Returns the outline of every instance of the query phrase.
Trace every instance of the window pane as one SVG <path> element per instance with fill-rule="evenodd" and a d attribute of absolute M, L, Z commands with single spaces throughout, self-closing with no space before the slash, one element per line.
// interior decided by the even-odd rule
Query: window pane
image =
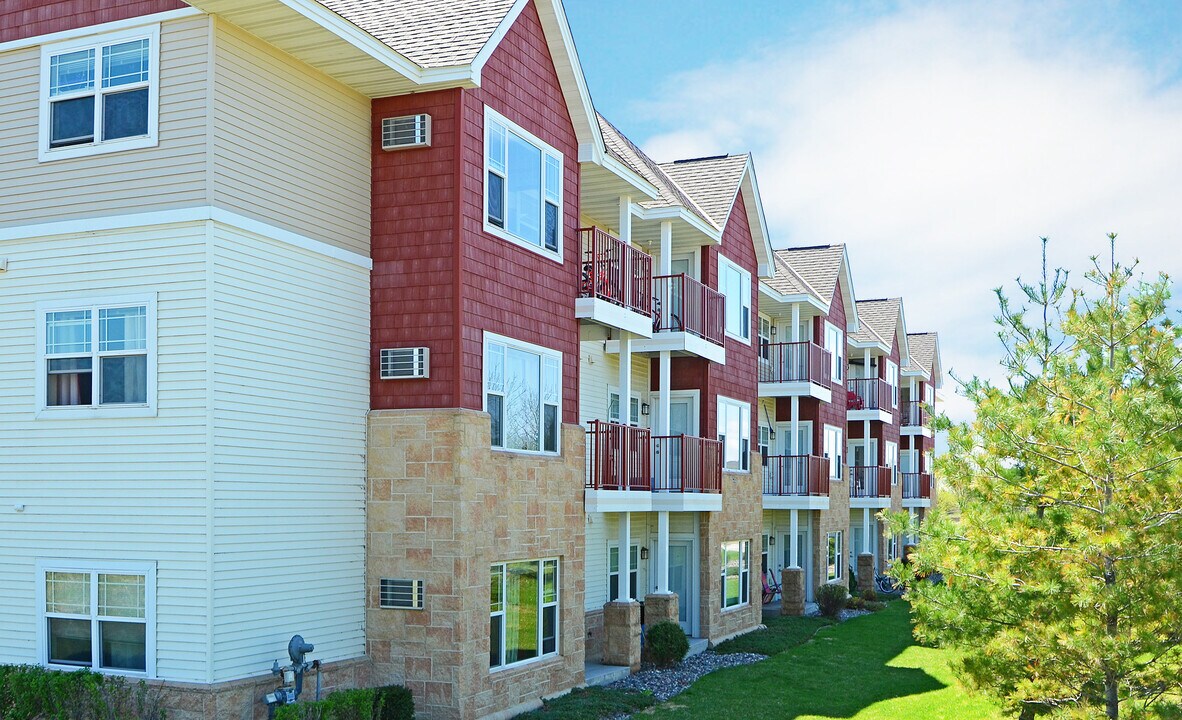
<path fill-rule="evenodd" d="M 545 205 L 545 248 L 552 251 L 557 251 L 558 247 L 559 228 L 558 215 L 558 209 L 554 204 L 547 202 Z"/>
<path fill-rule="evenodd" d="M 48 659 L 50 663 L 81 666 L 92 666 L 91 621 L 59 618 L 47 618 L 48 630 Z"/>
<path fill-rule="evenodd" d="M 561 183 L 561 164 L 558 158 L 551 155 L 547 155 L 545 161 L 546 164 L 545 169 L 546 199 L 556 205 L 560 203 Z"/>
<path fill-rule="evenodd" d="M 544 358 L 543 397 L 543 402 L 558 404 L 560 395 L 560 367 L 559 362 L 556 358 L 550 357 Z"/>
<path fill-rule="evenodd" d="M 499 393 L 504 391 L 504 367 L 505 347 L 496 343 L 489 343 L 486 352 L 486 389 L 490 392 L 495 392 Z"/>
<path fill-rule="evenodd" d="M 540 149 L 511 133 L 509 134 L 506 205 L 506 229 L 514 235 L 536 246 L 542 246 L 541 230 L 542 214 L 542 154 Z"/>
<path fill-rule="evenodd" d="M 50 147 L 54 148 L 94 142 L 94 95 L 68 100 L 64 100 L 51 103 L 51 116 Z"/>
<path fill-rule="evenodd" d="M 103 87 L 111 87 L 133 83 L 147 82 L 149 78 L 148 69 L 149 55 L 147 38 L 105 47 L 103 51 Z"/>
<path fill-rule="evenodd" d="M 99 621 L 101 657 L 101 667 L 121 670 L 146 671 L 146 625 L 142 623 L 135 623 L 112 621 Z"/>
<path fill-rule="evenodd" d="M 46 354 L 51 355 L 71 353 L 91 353 L 91 312 L 87 310 L 52 312 L 46 313 Z"/>
<path fill-rule="evenodd" d="M 145 618 L 145 579 L 143 575 L 130 575 L 100 574 L 98 578 L 98 615 L 110 617 Z"/>
<path fill-rule="evenodd" d="M 135 90 L 108 94 L 103 98 L 103 139 L 107 140 L 148 135 L 148 87 Z"/>
<path fill-rule="evenodd" d="M 490 168 L 496 170 L 502 174 L 506 171 L 505 153 L 506 135 L 506 128 L 494 120 L 490 120 L 487 135 L 486 146 Z"/>
<path fill-rule="evenodd" d="M 505 617 L 501 614 L 490 618 L 490 667 L 499 667 L 501 664 L 501 654 L 503 646 Z"/>
<path fill-rule="evenodd" d="M 558 419 L 557 406 L 548 404 L 544 406 L 544 451 L 549 452 L 558 452 Z"/>
<path fill-rule="evenodd" d="M 541 650 L 542 654 L 547 654 L 556 652 L 557 614 L 557 606 L 551 606 L 542 609 L 542 646 Z"/>
<path fill-rule="evenodd" d="M 91 89 L 94 85 L 94 49 L 87 49 L 55 56 L 50 59 L 50 96 L 55 97 L 63 94 Z"/>
<path fill-rule="evenodd" d="M 550 560 L 544 562 L 543 573 L 544 578 L 543 599 L 543 603 L 553 603 L 558 601 L 558 586 L 557 561 Z"/>
<path fill-rule="evenodd" d="M 503 228 L 505 224 L 504 219 L 504 179 L 490 170 L 488 174 L 487 190 L 488 196 L 488 220 L 490 224 Z"/>
<path fill-rule="evenodd" d="M 486 401 L 486 405 L 491 418 L 491 445 L 495 447 L 504 447 L 503 416 L 503 398 L 498 395 L 488 394 Z"/>
<path fill-rule="evenodd" d="M 46 612 L 51 613 L 74 614 L 88 614 L 90 610 L 90 573 L 46 572 Z"/>
<path fill-rule="evenodd" d="M 540 373 L 541 357 L 535 354 L 511 348 L 505 348 L 505 378 L 504 447 L 517 450 L 540 450 Z"/>
<path fill-rule="evenodd" d="M 506 568 L 505 652 L 506 664 L 533 658 L 539 656 L 538 637 L 539 607 L 539 582 L 537 562 L 509 563 Z"/>
<path fill-rule="evenodd" d="M 91 367 L 91 358 L 49 360 L 46 387 L 46 404 L 51 407 L 89 405 L 93 404 L 93 383 Z"/>
<path fill-rule="evenodd" d="M 143 355 L 122 357 L 101 357 L 101 389 L 100 404 L 142 404 L 147 402 L 147 357 Z"/>
<path fill-rule="evenodd" d="M 142 350 L 147 349 L 147 315 L 145 306 L 138 307 L 99 309 L 99 352 L 115 351 Z"/>

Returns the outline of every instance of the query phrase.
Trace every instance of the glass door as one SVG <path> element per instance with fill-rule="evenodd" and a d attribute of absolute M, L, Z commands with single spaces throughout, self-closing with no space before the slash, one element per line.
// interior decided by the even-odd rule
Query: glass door
<path fill-rule="evenodd" d="M 692 609 L 696 602 L 693 592 L 693 581 L 694 573 L 692 565 L 692 541 L 671 541 L 669 545 L 669 589 L 678 595 L 679 623 L 686 634 L 692 636 L 696 630 L 693 626 L 692 620 L 694 616 Z"/>

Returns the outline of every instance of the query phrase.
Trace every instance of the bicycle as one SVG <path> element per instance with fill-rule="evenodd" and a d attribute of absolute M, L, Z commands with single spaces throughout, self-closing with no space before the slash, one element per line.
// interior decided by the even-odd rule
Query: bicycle
<path fill-rule="evenodd" d="M 885 594 L 894 594 L 899 592 L 899 587 L 895 580 L 891 576 L 884 573 L 876 575 L 874 579 L 875 588 L 878 593 Z"/>

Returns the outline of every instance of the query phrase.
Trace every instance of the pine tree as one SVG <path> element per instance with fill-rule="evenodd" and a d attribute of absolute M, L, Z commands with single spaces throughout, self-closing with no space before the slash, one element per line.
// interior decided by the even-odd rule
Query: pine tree
<path fill-rule="evenodd" d="M 1170 319 L 1168 277 L 1135 278 L 1136 263 L 1123 267 L 1115 258 L 1115 235 L 1109 235 L 1112 257 L 1107 263 L 1093 258 L 1084 289 L 1069 290 L 1066 272 L 1047 273 L 1044 238 L 1042 282 L 1032 285 L 1017 281 L 1026 305 L 1019 308 L 998 288 L 999 324 L 1007 382 L 1003 387 L 976 378 L 961 385 L 976 407 L 975 421 L 965 424 L 940 423 L 949 433 L 949 452 L 935 464 L 942 483 L 960 506 L 957 521 L 937 509 L 919 531 L 921 542 L 908 565 L 895 571 L 908 582 L 917 638 L 962 649 L 958 670 L 968 685 L 997 696 L 1023 718 L 1045 713 L 1074 717 L 1182 717 L 1182 420 L 1182 333 Z M 943 583 L 919 582 L 915 576 L 942 573 Z M 892 518 L 897 533 L 906 519 Z"/>

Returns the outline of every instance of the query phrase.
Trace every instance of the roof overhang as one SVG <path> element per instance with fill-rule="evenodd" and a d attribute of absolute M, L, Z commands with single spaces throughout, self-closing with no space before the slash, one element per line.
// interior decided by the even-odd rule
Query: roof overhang
<path fill-rule="evenodd" d="M 860 322 L 857 312 L 856 296 L 853 285 L 853 279 L 848 256 L 848 248 L 842 245 L 842 259 L 838 276 L 838 285 L 842 290 L 842 295 L 846 313 L 846 329 L 847 337 L 851 334 L 859 332 L 860 328 Z"/>
<path fill-rule="evenodd" d="M 775 264 L 773 260 L 773 253 L 764 210 L 752 159 L 749 155 L 742 179 L 735 194 L 742 193 L 752 236 L 758 268 L 758 275 L 763 278 L 770 278 L 775 276 Z"/>
<path fill-rule="evenodd" d="M 828 314 L 831 305 L 822 301 L 815 296 L 808 293 L 794 294 L 782 294 L 764 284 L 762 281 L 759 285 L 761 294 L 765 296 L 774 302 L 786 305 L 790 305 L 796 303 L 805 304 L 815 309 L 822 314 Z"/>

